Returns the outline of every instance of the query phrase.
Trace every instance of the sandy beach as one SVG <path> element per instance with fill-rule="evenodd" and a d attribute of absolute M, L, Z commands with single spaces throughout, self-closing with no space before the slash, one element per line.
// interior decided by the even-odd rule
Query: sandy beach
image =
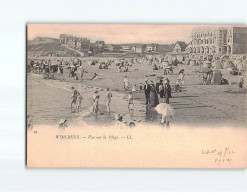
<path fill-rule="evenodd" d="M 147 109 L 145 103 L 145 96 L 143 91 L 139 89 L 139 84 L 144 84 L 144 75 L 156 75 L 147 77 L 149 81 L 159 82 L 157 76 L 163 76 L 164 79 L 167 78 L 171 81 L 171 86 L 175 85 L 178 73 L 181 69 L 185 69 L 185 83 L 182 87 L 182 92 L 172 92 L 172 97 L 169 102 L 175 108 L 175 117 L 171 124 L 195 126 L 199 125 L 212 126 L 237 126 L 241 127 L 246 125 L 247 114 L 246 112 L 247 106 L 245 102 L 247 94 L 246 88 L 238 93 L 238 86 L 239 76 L 230 75 L 228 71 L 224 69 L 220 70 L 224 78 L 231 83 L 228 85 L 202 85 L 202 74 L 196 72 L 201 68 L 197 66 L 179 65 L 175 67 L 173 75 L 163 75 L 163 69 L 153 70 L 151 65 L 136 63 L 131 67 L 129 72 L 119 72 L 117 66 L 113 62 L 108 69 L 98 69 L 99 63 L 95 65 L 89 65 L 88 61 L 94 59 L 92 58 L 82 58 L 82 65 L 86 71 L 83 82 L 80 79 L 80 74 L 78 80 L 68 76 L 68 69 L 64 68 L 64 73 L 62 77 L 55 73 L 54 76 L 55 80 L 49 79 L 44 79 L 42 74 L 37 74 L 29 73 L 27 77 L 28 106 L 27 113 L 33 116 L 34 124 L 57 124 L 61 118 L 67 118 L 70 125 L 80 125 L 82 121 L 92 124 L 99 125 L 110 125 L 114 124 L 114 116 L 119 113 L 124 115 L 125 121 L 131 121 L 158 124 L 160 117 L 153 108 Z M 70 113 L 70 107 L 71 87 L 74 86 L 83 96 L 82 108 L 83 111 L 79 113 Z M 128 76 L 131 90 L 135 83 L 138 91 L 134 92 L 135 106 L 133 113 L 129 113 L 127 106 L 128 103 L 125 98 L 129 92 L 123 89 L 124 76 Z M 92 97 L 95 89 L 99 90 L 100 100 L 100 108 L 104 114 L 96 117 L 89 113 L 92 105 Z M 109 116 L 106 112 L 106 108 L 104 100 L 107 86 L 113 92 L 113 96 L 111 106 L 112 112 Z M 91 80 L 95 72 L 99 75 L 97 80 Z M 105 58 L 97 58 L 101 61 L 107 60 Z M 245 72 L 243 75 L 245 81 L 247 78 Z M 54 58 L 52 60 L 62 59 L 60 58 Z M 164 102 L 163 98 L 158 101 Z M 113 60 L 117 58 L 107 58 Z"/>

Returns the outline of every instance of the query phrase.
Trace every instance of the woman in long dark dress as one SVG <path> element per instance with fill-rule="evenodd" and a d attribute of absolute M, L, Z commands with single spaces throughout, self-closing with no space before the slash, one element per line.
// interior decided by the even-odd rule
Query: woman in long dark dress
<path fill-rule="evenodd" d="M 157 106 L 159 104 L 159 100 L 156 89 L 154 84 L 151 84 L 150 100 L 150 106 L 153 107 Z"/>

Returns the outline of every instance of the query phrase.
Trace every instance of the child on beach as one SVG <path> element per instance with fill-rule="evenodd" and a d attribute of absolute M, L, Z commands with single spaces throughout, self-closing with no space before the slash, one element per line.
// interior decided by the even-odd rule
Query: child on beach
<path fill-rule="evenodd" d="M 124 79 L 124 89 L 127 90 L 129 89 L 129 82 L 127 76 L 125 76 Z"/>
<path fill-rule="evenodd" d="M 109 89 L 108 87 L 106 90 L 107 91 L 105 99 L 107 108 L 108 110 L 109 115 L 110 113 L 110 104 L 112 96 L 112 94 Z"/>
<path fill-rule="evenodd" d="M 132 88 L 132 92 L 135 92 L 136 90 L 136 84 L 134 84 Z"/>
<path fill-rule="evenodd" d="M 121 129 L 125 126 L 123 122 L 123 116 L 121 114 L 117 114 L 115 115 L 116 123 L 116 128 Z"/>
<path fill-rule="evenodd" d="M 143 88 L 142 83 L 139 83 L 139 89 L 142 90 Z"/>
<path fill-rule="evenodd" d="M 180 79 L 178 77 L 175 87 L 174 85 L 174 90 L 175 92 L 180 91 L 181 93 L 181 88 L 179 84 L 180 83 Z"/>
<path fill-rule="evenodd" d="M 83 81 L 84 72 L 85 72 L 84 68 L 82 68 L 81 71 L 81 81 Z"/>
<path fill-rule="evenodd" d="M 78 91 L 77 102 L 77 109 L 79 113 L 81 110 L 81 103 L 83 99 L 79 92 Z"/>
<path fill-rule="evenodd" d="M 93 102 L 94 100 L 93 105 L 93 111 L 97 117 L 98 112 L 99 110 L 102 115 L 102 113 L 99 108 L 99 99 L 100 95 L 99 97 L 98 92 L 96 89 L 94 96 L 93 94 Z"/>
<path fill-rule="evenodd" d="M 130 105 L 133 105 L 134 108 L 134 98 L 132 92 L 129 92 L 129 94 L 127 98 L 128 102 L 128 108 L 130 111 Z"/>
<path fill-rule="evenodd" d="M 77 105 L 76 104 L 77 98 L 78 93 L 76 89 L 73 87 L 72 88 L 72 92 L 73 90 L 71 98 L 72 99 L 71 102 L 71 114 L 73 111 L 72 112 L 73 104 Z"/>
<path fill-rule="evenodd" d="M 239 89 L 241 90 L 243 87 L 244 81 L 242 76 L 241 75 L 239 82 Z"/>

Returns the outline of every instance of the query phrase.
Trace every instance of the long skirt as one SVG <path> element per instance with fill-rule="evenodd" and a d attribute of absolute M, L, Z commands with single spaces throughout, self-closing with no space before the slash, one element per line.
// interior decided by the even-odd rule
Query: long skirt
<path fill-rule="evenodd" d="M 165 95 L 166 103 L 169 104 L 169 94 L 167 92 Z"/>
<path fill-rule="evenodd" d="M 151 107 L 154 107 L 158 105 L 159 103 L 159 101 L 157 93 L 153 91 L 151 91 L 150 96 L 150 103 Z"/>

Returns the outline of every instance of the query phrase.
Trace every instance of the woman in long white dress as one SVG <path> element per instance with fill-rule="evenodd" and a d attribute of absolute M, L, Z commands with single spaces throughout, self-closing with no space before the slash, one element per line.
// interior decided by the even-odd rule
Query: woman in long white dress
<path fill-rule="evenodd" d="M 179 74 L 178 78 L 180 85 L 183 85 L 185 81 L 184 74 L 184 69 L 182 69 L 179 73 Z"/>

